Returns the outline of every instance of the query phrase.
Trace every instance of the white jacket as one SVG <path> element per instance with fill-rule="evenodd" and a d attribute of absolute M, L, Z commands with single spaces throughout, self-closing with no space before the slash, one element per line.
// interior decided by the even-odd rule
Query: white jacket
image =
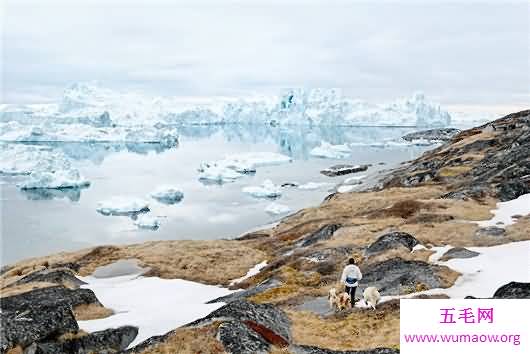
<path fill-rule="evenodd" d="M 346 277 L 355 278 L 360 281 L 362 278 L 362 274 L 360 270 L 356 265 L 350 264 L 345 267 L 342 274 L 341 278 L 341 282 L 346 285 L 348 286 L 352 286 L 356 287 L 358 286 L 358 282 L 356 282 L 352 285 L 346 283 Z"/>

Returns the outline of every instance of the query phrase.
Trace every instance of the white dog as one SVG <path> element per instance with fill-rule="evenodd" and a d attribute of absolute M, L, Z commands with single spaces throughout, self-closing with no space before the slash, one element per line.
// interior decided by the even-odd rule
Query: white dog
<path fill-rule="evenodd" d="M 366 304 L 366 305 L 370 305 L 375 311 L 376 307 L 376 306 L 379 302 L 381 298 L 380 294 L 377 288 L 373 287 L 368 287 L 364 290 L 363 294 L 364 300 Z"/>
<path fill-rule="evenodd" d="M 341 293 L 337 295 L 337 291 L 336 288 L 331 288 L 328 293 L 328 300 L 330 307 L 330 309 L 336 309 L 340 311 L 351 307 L 350 295 L 344 292 Z"/>

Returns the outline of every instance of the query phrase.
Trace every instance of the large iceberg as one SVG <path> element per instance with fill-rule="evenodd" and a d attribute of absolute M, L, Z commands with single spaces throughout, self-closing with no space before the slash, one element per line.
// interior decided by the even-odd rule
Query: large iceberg
<path fill-rule="evenodd" d="M 23 190 L 36 189 L 54 189 L 77 188 L 88 187 L 91 183 L 81 176 L 79 172 L 75 169 L 63 169 L 65 170 L 49 171 L 40 171 L 31 173 L 28 179 L 17 185 Z"/>
<path fill-rule="evenodd" d="M 411 127 L 446 126 L 451 123 L 451 116 L 437 104 L 429 101 L 420 93 L 388 103 L 376 104 L 344 96 L 339 89 L 286 89 L 278 95 L 234 98 L 220 97 L 205 98 L 155 97 L 135 92 L 118 92 L 93 83 L 79 83 L 67 88 L 58 102 L 53 104 L 27 105 L 3 105 L 0 109 L 0 122 L 4 123 L 14 121 L 23 122 L 32 125 L 50 122 L 57 124 L 80 124 L 95 127 L 103 127 L 141 125 L 153 125 L 159 122 L 183 125 L 256 124 L 280 125 L 355 126 L 406 126 Z"/>
<path fill-rule="evenodd" d="M 350 156 L 351 150 L 347 145 L 333 145 L 327 142 L 323 141 L 320 146 L 315 147 L 310 151 L 310 155 L 316 157 L 324 158 L 339 159 L 346 158 Z"/>

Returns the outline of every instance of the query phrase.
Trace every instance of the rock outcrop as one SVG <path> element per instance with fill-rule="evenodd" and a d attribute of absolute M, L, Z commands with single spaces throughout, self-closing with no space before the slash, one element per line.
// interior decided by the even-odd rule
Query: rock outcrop
<path fill-rule="evenodd" d="M 421 139 L 426 140 L 444 141 L 448 141 L 458 133 L 461 131 L 455 128 L 439 128 L 437 129 L 431 129 L 407 134 L 401 138 L 407 141 L 412 141 Z"/>
<path fill-rule="evenodd" d="M 477 256 L 481 254 L 480 253 L 473 251 L 467 249 L 462 247 L 456 247 L 449 250 L 442 255 L 439 260 L 442 261 L 447 261 L 451 259 L 458 258 L 472 258 Z"/>
<path fill-rule="evenodd" d="M 335 165 L 321 171 L 320 172 L 324 175 L 329 177 L 333 177 L 345 175 L 360 172 L 365 171 L 371 166 L 369 165 L 355 165 L 341 164 L 339 165 Z"/>
<path fill-rule="evenodd" d="M 411 252 L 415 246 L 419 244 L 419 241 L 413 236 L 405 232 L 391 232 L 385 234 L 381 236 L 373 243 L 366 249 L 366 255 L 371 255 L 401 246 L 407 247 Z"/>
<path fill-rule="evenodd" d="M 511 282 L 501 287 L 494 293 L 493 298 L 514 299 L 530 299 L 530 283 Z"/>
<path fill-rule="evenodd" d="M 309 346 L 297 346 L 291 350 L 295 354 L 399 354 L 400 351 L 398 349 L 386 348 L 379 348 L 367 350 L 351 351 L 338 351 Z"/>

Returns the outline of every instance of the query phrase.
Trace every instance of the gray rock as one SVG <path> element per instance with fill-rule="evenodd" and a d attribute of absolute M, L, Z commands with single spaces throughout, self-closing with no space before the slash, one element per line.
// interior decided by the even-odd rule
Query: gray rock
<path fill-rule="evenodd" d="M 306 247 L 314 244 L 318 242 L 330 239 L 333 235 L 342 225 L 338 224 L 329 224 L 322 227 L 316 231 L 304 237 L 299 241 L 296 244 L 297 247 Z"/>
<path fill-rule="evenodd" d="M 421 139 L 429 140 L 448 141 L 455 135 L 461 131 L 455 128 L 441 128 L 437 129 L 431 129 L 407 134 L 401 138 L 407 141 L 411 141 Z"/>
<path fill-rule="evenodd" d="M 415 237 L 405 232 L 391 232 L 381 236 L 373 243 L 366 249 L 366 255 L 371 255 L 385 251 L 389 249 L 393 249 L 399 246 L 403 246 L 407 248 L 411 251 L 414 247 L 420 243 Z"/>
<path fill-rule="evenodd" d="M 365 350 L 355 351 L 337 351 L 329 349 L 322 348 L 310 346 L 294 346 L 289 348 L 294 354 L 399 354 L 400 351 L 398 349 L 384 348 L 378 348 Z"/>
<path fill-rule="evenodd" d="M 452 248 L 446 252 L 440 257 L 440 261 L 445 261 L 456 258 L 472 258 L 477 256 L 481 254 L 480 253 L 466 249 L 467 248 L 458 247 L 454 247 L 456 248 Z"/>
<path fill-rule="evenodd" d="M 266 290 L 274 288 L 282 285 L 282 282 L 274 278 L 270 278 L 254 286 L 244 290 L 231 293 L 231 294 L 214 299 L 207 302 L 208 304 L 221 302 L 225 303 L 229 303 L 238 300 L 242 300 L 262 292 Z"/>
<path fill-rule="evenodd" d="M 124 350 L 134 339 L 138 333 L 138 328 L 131 326 L 125 326 L 115 329 L 109 329 L 88 334 L 88 335 L 62 341 L 48 341 L 39 343 L 35 343 L 26 350 L 24 354 L 64 354 L 62 353 L 77 354 L 104 353 L 115 353 Z"/>
<path fill-rule="evenodd" d="M 55 336 L 71 332 L 77 332 L 79 328 L 70 307 L 65 305 L 42 305 L 34 302 L 31 306 L 27 306 L 18 310 L 14 310 L 3 308 L 0 314 L 1 323 L 0 330 L 0 353 L 5 353 L 8 348 L 18 345 L 25 347 L 34 342 L 42 340 L 51 336 Z"/>
<path fill-rule="evenodd" d="M 249 353 L 264 354 L 269 352 L 270 345 L 261 335 L 247 327 L 246 325 L 238 321 L 228 321 L 222 323 L 219 327 L 219 339 L 223 344 L 228 353 L 235 354 L 245 354 Z"/>
<path fill-rule="evenodd" d="M 401 286 L 407 286 L 414 287 L 420 283 L 427 285 L 430 288 L 439 288 L 442 284 L 441 280 L 437 273 L 443 267 L 420 261 L 408 261 L 397 257 L 372 265 L 367 269 L 363 269 L 363 278 L 360 287 L 360 294 L 367 286 L 376 286 L 382 295 L 396 295 L 401 292 Z"/>
<path fill-rule="evenodd" d="M 4 311 L 16 312 L 19 311 L 21 312 L 31 308 L 46 306 L 64 306 L 73 307 L 84 304 L 100 304 L 92 290 L 88 289 L 69 289 L 58 286 L 41 288 L 20 294 L 7 297 L 0 298 L 0 308 Z"/>
<path fill-rule="evenodd" d="M 494 293 L 493 298 L 514 299 L 530 299 L 530 283 L 511 282 L 501 287 Z"/>
<path fill-rule="evenodd" d="M 492 227 L 480 228 L 476 231 L 476 236 L 480 237 L 487 236 L 499 237 L 504 235 L 506 231 L 504 228 L 497 227 L 495 226 L 490 226 Z"/>
<path fill-rule="evenodd" d="M 339 176 L 365 171 L 371 166 L 369 165 L 358 165 L 338 164 L 340 165 L 335 165 L 321 171 L 320 170 L 321 174 L 331 177 Z"/>
<path fill-rule="evenodd" d="M 45 269 L 31 273 L 25 276 L 12 284 L 10 285 L 17 285 L 24 284 L 32 282 L 46 282 L 53 283 L 61 285 L 67 285 L 71 287 L 78 287 L 86 283 L 77 278 L 74 273 L 70 269 L 66 268 L 60 269 Z"/>
<path fill-rule="evenodd" d="M 123 259 L 103 266 L 97 267 L 94 271 L 92 275 L 96 278 L 108 278 L 128 275 L 137 274 L 139 275 L 148 272 L 151 268 L 143 268 L 138 265 L 139 259 Z"/>

